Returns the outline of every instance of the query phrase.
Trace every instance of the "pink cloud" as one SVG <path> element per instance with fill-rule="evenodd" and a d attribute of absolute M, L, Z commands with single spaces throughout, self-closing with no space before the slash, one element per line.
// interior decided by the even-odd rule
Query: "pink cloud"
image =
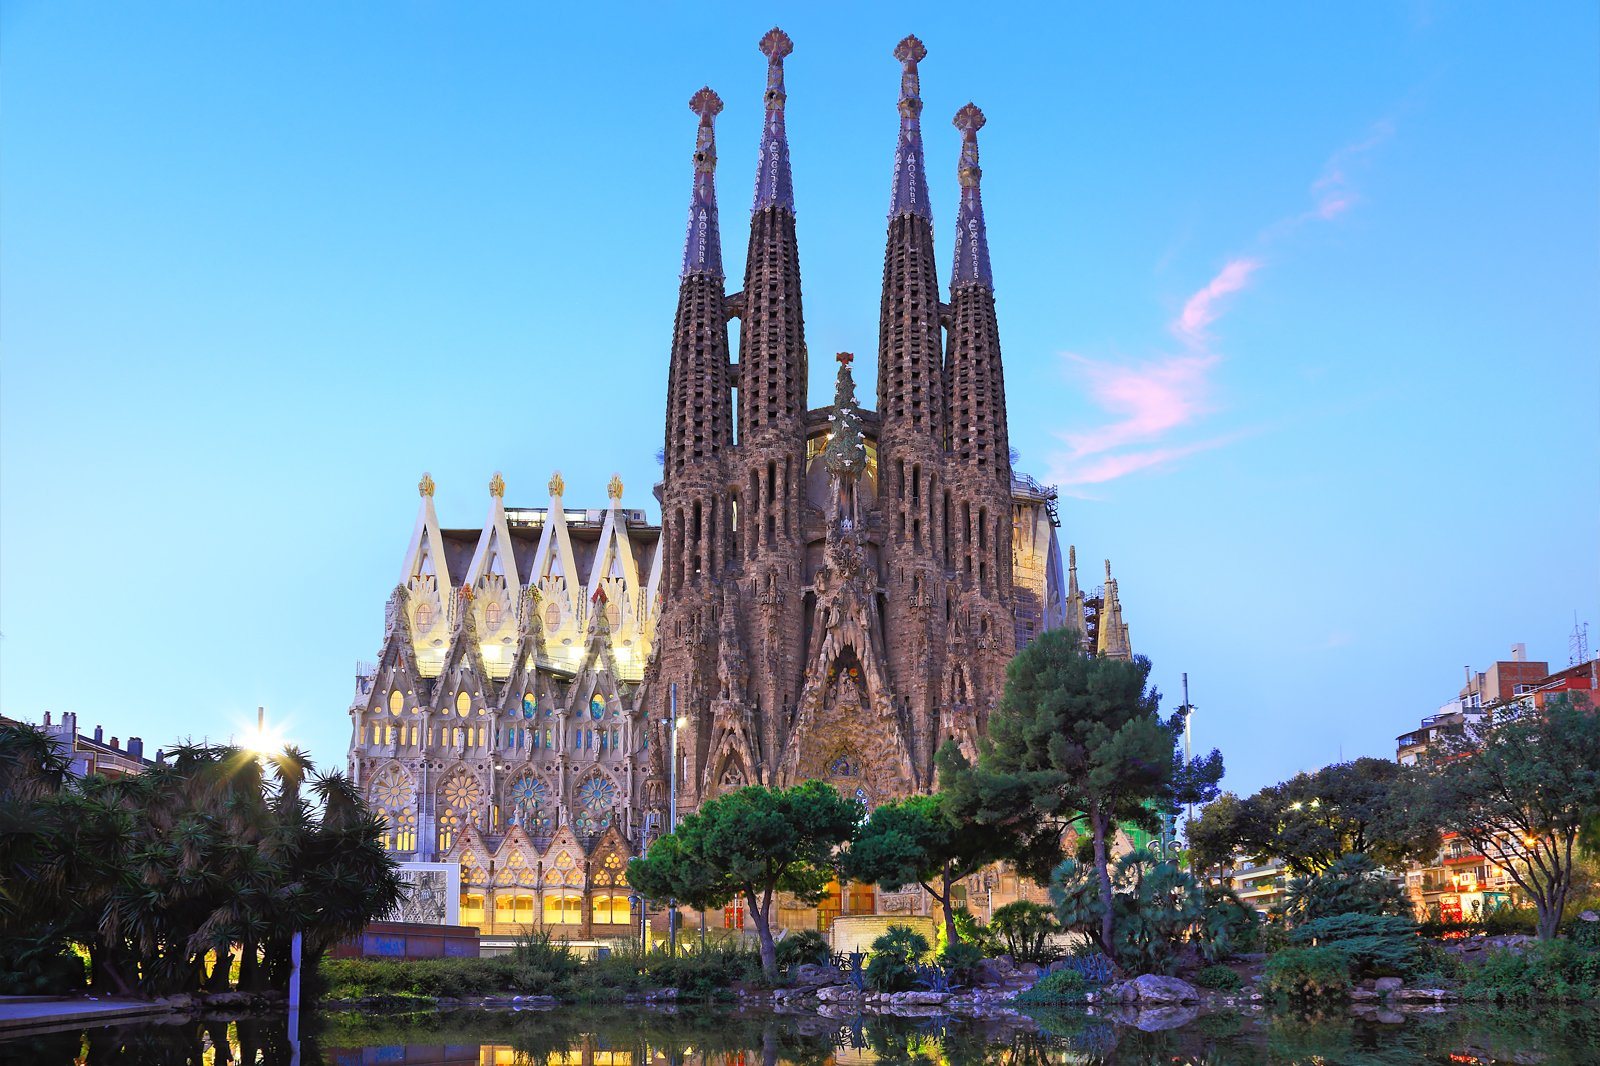
<path fill-rule="evenodd" d="M 1253 273 L 1262 265 L 1260 259 L 1241 257 L 1229 261 L 1206 285 L 1187 300 L 1177 320 L 1172 323 L 1172 331 L 1180 339 L 1194 347 L 1203 346 L 1206 340 L 1205 331 L 1221 314 L 1217 305 L 1222 297 L 1241 290 L 1247 286 Z"/>
<path fill-rule="evenodd" d="M 1119 417 L 1116 421 L 1087 431 L 1062 434 L 1074 459 L 1109 451 L 1135 442 L 1152 439 L 1188 423 L 1208 410 L 1206 399 L 1209 388 L 1207 374 L 1221 359 L 1213 354 L 1204 353 L 1170 357 L 1154 363 L 1137 366 L 1120 365 L 1071 354 L 1066 357 L 1087 380 L 1089 395 L 1101 408 Z"/>

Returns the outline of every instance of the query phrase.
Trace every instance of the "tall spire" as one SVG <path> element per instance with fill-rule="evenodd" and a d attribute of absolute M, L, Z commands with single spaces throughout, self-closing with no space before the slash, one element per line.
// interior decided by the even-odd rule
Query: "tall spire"
<path fill-rule="evenodd" d="M 1110 561 L 1106 560 L 1106 577 L 1104 599 L 1099 621 L 1097 654 L 1102 657 L 1129 661 L 1132 657 L 1128 627 L 1123 621 L 1122 611 L 1116 581 L 1111 575 Z"/>
<path fill-rule="evenodd" d="M 793 41 L 781 28 L 774 27 L 760 40 L 759 49 L 768 58 L 767 85 L 764 97 L 766 111 L 763 131 L 758 154 L 758 169 L 752 213 L 767 207 L 776 206 L 793 213 L 794 203 L 792 179 L 785 123 L 786 92 L 784 86 L 783 59 L 793 51 Z"/>
<path fill-rule="evenodd" d="M 970 102 L 957 112 L 953 123 L 963 136 L 958 174 L 961 191 L 955 238 L 954 261 L 950 285 L 952 292 L 964 286 L 976 284 L 993 289 L 993 284 L 980 190 L 981 169 L 978 155 L 977 132 L 987 121 L 981 110 Z"/>
<path fill-rule="evenodd" d="M 1078 581 L 1075 545 L 1069 545 L 1068 583 L 1065 612 L 1065 627 L 1078 633 L 1081 641 L 1087 642 L 1084 599 Z"/>
<path fill-rule="evenodd" d="M 902 65 L 901 93 L 899 101 L 900 128 L 895 157 L 893 186 L 889 214 L 891 219 L 907 213 L 931 220 L 931 215 L 920 126 L 921 100 L 918 64 L 927 54 L 927 49 L 915 35 L 908 35 L 896 46 L 893 55 Z"/>
<path fill-rule="evenodd" d="M 690 109 L 699 116 L 694 162 L 694 179 L 682 275 L 701 274 L 718 278 L 723 276 L 714 176 L 716 161 L 714 118 L 723 108 L 723 101 L 708 86 L 694 94 L 689 103 Z"/>

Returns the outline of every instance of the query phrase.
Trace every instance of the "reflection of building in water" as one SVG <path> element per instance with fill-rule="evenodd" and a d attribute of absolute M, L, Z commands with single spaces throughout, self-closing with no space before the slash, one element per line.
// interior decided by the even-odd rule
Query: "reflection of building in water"
<path fill-rule="evenodd" d="M 926 51 L 914 37 L 901 42 L 900 128 L 886 244 L 875 412 L 858 403 L 850 355 L 840 354 L 832 404 L 810 409 L 793 189 L 786 138 L 783 65 L 790 39 L 776 29 L 760 42 L 768 60 L 764 125 L 743 290 L 732 294 L 723 273 L 715 183 L 717 94 L 697 92 L 691 211 L 670 354 L 660 526 L 623 504 L 623 483 L 613 477 L 605 508 L 568 508 L 561 476 L 552 477 L 547 508 L 507 508 L 497 474 L 481 529 L 441 528 L 427 476 L 377 662 L 361 667 L 352 707 L 351 771 L 387 821 L 389 847 L 404 857 L 461 864 L 462 922 L 506 933 L 528 923 L 583 937 L 625 932 L 635 918 L 622 868 L 668 821 L 669 773 L 682 813 L 743 784 L 823 779 L 870 805 L 934 787 L 934 751 L 951 740 L 972 753 L 999 698 L 1009 658 L 1047 628 L 1075 624 L 1099 654 L 1130 655 L 1114 581 L 1086 596 L 1062 570 L 1055 492 L 1013 469 L 976 141 L 985 117 L 969 104 L 959 114 L 957 239 L 948 292 L 939 288 L 920 124 L 919 63 Z M 918 893 L 879 899 L 870 885 L 833 891 L 820 913 L 922 910 Z M 816 926 L 817 908 L 784 912 L 786 926 Z M 729 320 L 740 319 L 738 362 L 730 360 Z M 722 924 L 743 924 L 736 904 Z"/>

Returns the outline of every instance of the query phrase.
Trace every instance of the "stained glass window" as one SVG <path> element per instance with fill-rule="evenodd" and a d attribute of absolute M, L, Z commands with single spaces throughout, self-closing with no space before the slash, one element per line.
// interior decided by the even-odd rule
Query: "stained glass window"
<path fill-rule="evenodd" d="M 616 803 L 617 791 L 615 784 L 608 777 L 594 776 L 583 782 L 578 791 L 578 806 L 577 827 L 580 832 L 596 833 L 610 825 L 611 807 Z"/>
<path fill-rule="evenodd" d="M 522 701 L 522 711 L 524 719 L 529 719 L 533 718 L 537 710 L 537 696 L 531 692 L 525 692 Z"/>
<path fill-rule="evenodd" d="M 591 697 L 590 708 L 591 717 L 595 720 L 599 720 L 603 718 L 606 712 L 606 699 L 600 694 L 597 693 Z"/>

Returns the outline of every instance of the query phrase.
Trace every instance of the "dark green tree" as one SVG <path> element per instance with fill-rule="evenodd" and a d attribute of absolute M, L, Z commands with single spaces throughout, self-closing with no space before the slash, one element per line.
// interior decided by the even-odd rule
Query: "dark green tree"
<path fill-rule="evenodd" d="M 1576 846 L 1585 827 L 1600 814 L 1600 715 L 1586 702 L 1563 695 L 1551 699 L 1542 712 L 1511 705 L 1494 709 L 1453 745 L 1453 757 L 1441 763 L 1436 775 L 1436 805 L 1444 828 L 1458 834 L 1491 862 L 1506 870 L 1537 908 L 1539 939 L 1553 939 L 1561 922 L 1577 870 Z"/>
<path fill-rule="evenodd" d="M 758 934 L 763 968 L 769 977 L 776 975 L 776 952 L 771 930 L 772 909 L 781 890 L 812 904 L 820 899 L 832 877 L 839 850 L 851 841 L 864 812 L 859 801 L 841 796 L 829 783 L 808 780 L 788 790 L 749 786 L 713 799 L 681 821 L 674 833 L 658 838 L 645 857 L 632 860 L 628 868 L 628 884 L 649 897 L 679 899 L 698 907 L 719 906 L 741 896 Z"/>
<path fill-rule="evenodd" d="M 947 944 L 958 940 L 953 887 L 962 879 L 1007 856 L 1005 836 L 973 820 L 955 817 L 948 811 L 943 794 L 913 796 L 875 808 L 844 857 L 841 872 L 850 879 L 876 883 L 889 892 L 910 884 L 920 884 L 941 906 Z M 967 768 L 958 748 L 949 743 L 940 754 L 940 762 Z"/>
<path fill-rule="evenodd" d="M 1157 812 L 1213 798 L 1224 767 L 1218 751 L 1186 763 L 1181 757 L 1182 714 L 1163 720 L 1159 710 L 1159 694 L 1147 685 L 1151 663 L 1141 656 L 1130 661 L 1093 657 L 1082 650 L 1079 633 L 1059 628 L 1047 632 L 1010 661 L 1004 695 L 991 717 L 976 766 L 945 781 L 951 812 L 1007 834 L 1019 857 L 1018 866 L 1044 883 L 1061 857 L 1060 840 L 1067 829 L 1079 829 L 1090 841 L 1093 867 L 1103 908 L 1099 940 L 1107 955 L 1115 957 L 1113 890 L 1108 851 L 1117 825 L 1127 823 L 1154 830 Z"/>
<path fill-rule="evenodd" d="M 1296 875 L 1315 875 L 1328 869 L 1342 856 L 1354 853 L 1369 855 L 1380 866 L 1397 867 L 1436 854 L 1440 841 L 1437 816 L 1432 807 L 1433 792 L 1425 771 L 1384 759 L 1360 758 L 1299 775 L 1239 800 L 1224 796 L 1208 806 L 1191 831 L 1191 843 L 1210 863 L 1226 862 L 1225 853 L 1240 851 L 1257 858 L 1281 859 Z"/>

